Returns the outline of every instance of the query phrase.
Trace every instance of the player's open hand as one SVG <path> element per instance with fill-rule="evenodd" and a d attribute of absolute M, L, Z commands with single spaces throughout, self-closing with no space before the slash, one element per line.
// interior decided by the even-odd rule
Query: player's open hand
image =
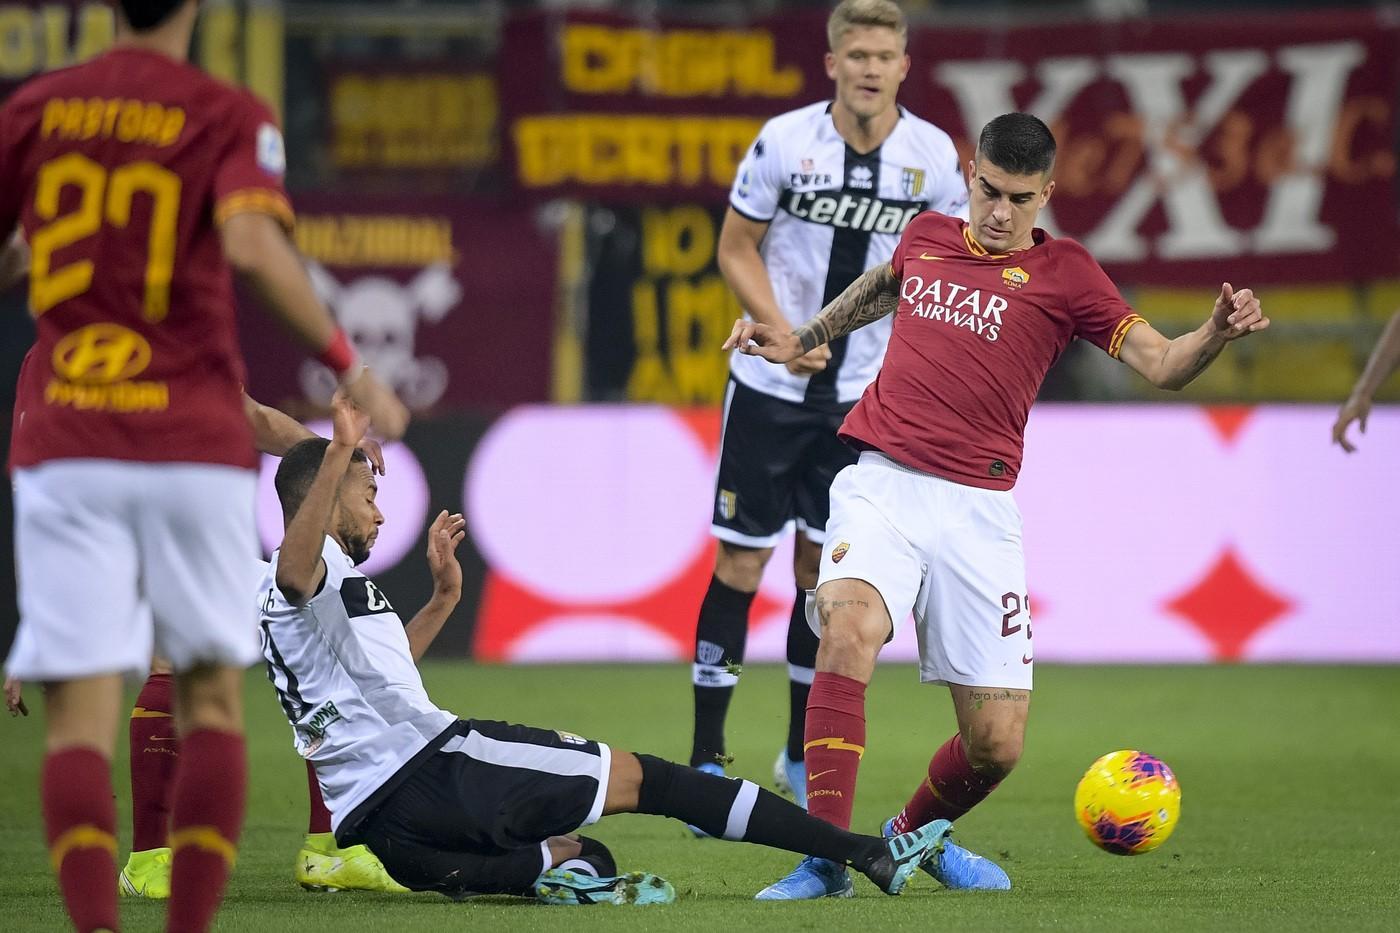
<path fill-rule="evenodd" d="M 430 527 L 428 537 L 427 559 L 434 584 L 435 596 L 459 597 L 462 585 L 462 572 L 456 556 L 456 549 L 465 536 L 465 520 L 461 513 L 450 514 L 443 509 L 437 516 Z"/>
<path fill-rule="evenodd" d="M 1348 440 L 1347 431 L 1352 422 L 1357 422 L 1360 433 L 1364 434 L 1371 405 L 1370 399 L 1353 396 L 1341 407 L 1332 430 L 1333 442 L 1341 446 L 1348 455 L 1358 449 Z"/>
<path fill-rule="evenodd" d="M 386 474 L 386 469 L 383 450 L 380 442 L 367 436 L 360 442 L 359 447 L 366 455 L 371 465 L 373 473 L 382 476 Z"/>
<path fill-rule="evenodd" d="M 810 376 L 825 370 L 831 357 L 830 345 L 822 344 L 805 354 L 785 364 L 786 368 L 795 375 L 802 376 Z"/>
<path fill-rule="evenodd" d="M 382 382 L 366 366 L 356 378 L 343 387 L 358 406 L 368 413 L 371 422 L 378 433 L 390 440 L 396 440 L 402 437 L 410 418 L 409 412 L 391 389 Z"/>
<path fill-rule="evenodd" d="M 12 717 L 20 715 L 28 717 L 28 710 L 21 695 L 22 687 L 22 682 L 12 677 L 6 677 L 3 684 L 3 689 L 6 707 Z"/>
<path fill-rule="evenodd" d="M 804 355 L 799 337 L 790 332 L 784 332 L 767 325 L 739 318 L 735 323 L 732 333 L 722 346 L 723 350 L 737 349 L 745 355 L 758 356 L 773 363 L 788 363 Z"/>
<path fill-rule="evenodd" d="M 332 440 L 337 444 L 352 448 L 360 446 L 370 425 L 370 415 L 359 407 L 351 398 L 345 389 L 339 389 L 334 394 L 331 404 L 332 426 L 333 424 Z"/>
<path fill-rule="evenodd" d="M 1228 342 L 1267 328 L 1270 322 L 1262 313 L 1260 302 L 1250 288 L 1234 291 L 1230 283 L 1224 282 L 1212 313 L 1212 320 L 1217 330 Z"/>

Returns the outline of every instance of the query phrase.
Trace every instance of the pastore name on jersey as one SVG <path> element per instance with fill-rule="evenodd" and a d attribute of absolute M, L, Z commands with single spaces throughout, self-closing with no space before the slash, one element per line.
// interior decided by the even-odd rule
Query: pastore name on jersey
<path fill-rule="evenodd" d="M 915 216 L 928 207 L 925 201 L 904 201 L 852 194 L 838 190 L 819 191 L 788 191 L 780 202 L 781 208 L 794 217 L 810 222 L 842 229 L 900 235 Z"/>
<path fill-rule="evenodd" d="M 901 297 L 908 304 L 910 316 L 966 329 L 990 342 L 996 341 L 1004 324 L 1002 314 L 1010 305 L 1005 297 L 995 294 L 986 294 L 981 290 L 939 278 L 928 280 L 918 275 L 906 275 L 900 286 Z"/>

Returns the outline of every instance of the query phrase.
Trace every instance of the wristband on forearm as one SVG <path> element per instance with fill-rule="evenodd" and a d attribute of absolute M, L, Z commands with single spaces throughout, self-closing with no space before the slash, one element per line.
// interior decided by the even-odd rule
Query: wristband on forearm
<path fill-rule="evenodd" d="M 349 381 L 358 375 L 361 368 L 359 357 L 344 330 L 337 328 L 328 346 L 317 354 L 318 361 L 332 370 L 342 383 Z"/>

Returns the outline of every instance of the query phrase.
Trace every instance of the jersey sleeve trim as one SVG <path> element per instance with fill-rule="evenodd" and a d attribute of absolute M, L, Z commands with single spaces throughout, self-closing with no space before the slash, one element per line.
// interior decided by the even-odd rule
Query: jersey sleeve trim
<path fill-rule="evenodd" d="M 263 188 L 251 188 L 234 191 L 220 200 L 215 206 L 215 222 L 221 226 L 231 217 L 237 214 L 251 212 L 269 214 L 279 221 L 289 233 L 295 225 L 295 217 L 289 202 L 280 192 Z"/>
<path fill-rule="evenodd" d="M 1126 336 L 1133 326 L 1146 322 L 1145 318 L 1133 312 L 1121 319 L 1115 328 L 1107 346 L 1107 354 L 1114 359 L 1118 358 Z"/>
<path fill-rule="evenodd" d="M 775 218 L 772 216 L 766 218 L 757 216 L 751 213 L 747 210 L 741 207 L 731 198 L 729 203 L 731 208 L 737 213 L 746 219 L 756 223 L 770 223 Z"/>

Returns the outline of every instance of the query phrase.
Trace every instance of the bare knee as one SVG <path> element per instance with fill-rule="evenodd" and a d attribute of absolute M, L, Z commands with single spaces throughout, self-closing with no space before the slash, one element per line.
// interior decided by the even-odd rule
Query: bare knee
<path fill-rule="evenodd" d="M 178 728 L 182 735 L 198 729 L 207 729 L 235 733 L 243 733 L 242 688 L 242 670 L 214 665 L 199 665 L 176 675 L 177 694 L 176 715 Z"/>
<path fill-rule="evenodd" d="M 1014 769 L 1022 754 L 1023 736 L 1017 730 L 971 730 L 963 736 L 968 762 L 971 767 L 981 774 L 998 779 L 1005 777 Z"/>
<path fill-rule="evenodd" d="M 877 591 L 872 587 L 859 581 L 838 581 L 822 587 L 817 596 L 817 610 L 821 625 L 821 640 L 818 651 L 817 668 L 821 671 L 839 674 L 866 682 L 871 678 L 879 652 L 890 632 L 889 618 Z M 850 582 L 856 586 L 842 586 Z"/>
<path fill-rule="evenodd" d="M 733 589 L 746 593 L 753 593 L 757 591 L 766 565 L 772 553 L 772 548 L 756 548 L 733 544 L 725 541 L 719 541 L 716 554 L 715 575 L 720 582 Z"/>

